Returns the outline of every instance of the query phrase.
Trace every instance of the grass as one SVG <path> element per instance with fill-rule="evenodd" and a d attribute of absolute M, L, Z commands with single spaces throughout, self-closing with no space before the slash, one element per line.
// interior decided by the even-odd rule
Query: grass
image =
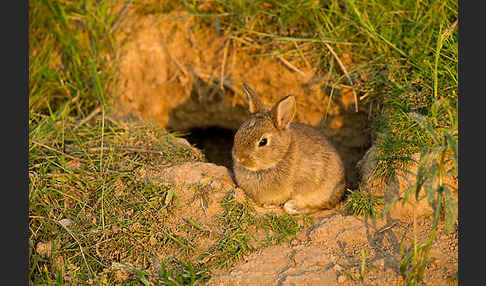
<path fill-rule="evenodd" d="M 374 105 L 373 121 L 374 131 L 380 135 L 380 145 L 386 157 L 382 161 L 383 169 L 393 169 L 401 158 L 393 158 L 393 154 L 402 153 L 408 155 L 433 142 L 406 113 L 413 111 L 417 112 L 433 120 L 435 129 L 451 127 L 452 122 L 443 119 L 447 114 L 445 110 L 433 115 L 431 109 L 434 102 L 441 98 L 455 114 L 457 105 L 457 1 L 366 1 L 348 0 L 344 1 L 215 1 L 208 7 L 198 0 L 191 7 L 195 13 L 220 13 L 219 22 L 230 38 L 238 41 L 245 37 L 251 39 L 257 54 L 276 56 L 283 55 L 296 65 L 308 62 L 322 71 L 331 73 L 333 85 L 350 83 L 329 47 L 333 49 L 340 59 L 349 58 L 346 64 L 348 72 L 355 89 L 360 96 L 365 98 L 360 104 Z M 205 10 L 197 11 L 198 3 Z"/>
<path fill-rule="evenodd" d="M 177 195 L 174 186 L 140 181 L 133 174 L 141 168 L 152 169 L 187 161 L 202 160 L 189 149 L 176 144 L 176 136 L 153 124 L 118 121 L 110 117 L 117 68 L 112 59 L 117 25 L 126 3 L 118 1 L 33 1 L 29 2 L 29 243 L 30 247 L 29 276 L 33 285 L 80 284 L 114 285 L 121 283 L 112 267 L 123 260 L 133 262 L 124 266 L 130 274 L 125 284 L 194 285 L 208 278 L 213 267 L 229 267 L 241 257 L 261 247 L 288 241 L 309 223 L 310 218 L 269 215 L 262 217 L 253 215 L 249 206 L 235 201 L 230 192 L 221 204 L 224 210 L 216 219 L 224 231 L 212 249 L 201 257 L 206 263 L 188 259 L 194 252 L 194 240 L 208 235 L 197 220 L 175 229 L 158 222 L 170 220 Z M 446 205 L 443 211 L 435 211 L 434 226 L 442 214 L 448 225 L 455 220 L 455 202 L 451 201 L 447 187 L 432 188 L 426 178 L 444 177 L 444 150 L 450 150 L 457 166 L 457 40 L 457 2 L 452 0 L 398 1 L 333 0 L 329 1 L 266 1 L 194 0 L 175 4 L 171 1 L 130 1 L 131 7 L 141 14 L 166 13 L 173 9 L 184 9 L 198 16 L 200 29 L 217 27 L 227 37 L 256 56 L 267 57 L 283 56 L 296 67 L 310 63 L 322 73 L 328 73 L 331 90 L 338 85 L 352 86 L 359 98 L 359 106 L 370 106 L 373 131 L 376 135 L 378 150 L 376 176 L 384 178 L 392 177 L 411 160 L 411 154 L 422 151 L 423 181 L 410 193 Z M 402 271 L 413 282 L 421 279 L 429 247 L 433 240 L 433 233 L 430 242 L 404 257 Z M 169 249 L 178 255 L 172 260 L 163 262 L 158 274 L 147 269 L 149 241 L 156 241 L 160 250 Z M 360 201 L 356 213 L 374 215 L 375 199 L 351 192 L 350 201 Z M 264 234 L 259 241 L 253 234 L 258 231 Z M 180 230 L 193 235 L 186 237 L 177 234 Z M 73 224 L 65 227 L 65 218 Z"/>
<path fill-rule="evenodd" d="M 425 117 L 415 113 L 408 114 L 430 135 L 435 142 L 435 146 L 431 149 L 424 147 L 421 153 L 415 184 L 406 192 L 402 203 L 410 203 L 410 196 L 415 196 L 415 200 L 427 199 L 428 202 L 434 209 L 432 230 L 429 239 L 424 243 L 419 243 L 417 239 L 416 220 L 416 216 L 415 212 L 416 204 L 412 203 L 414 210 L 414 218 L 413 222 L 414 232 L 413 249 L 406 254 L 402 254 L 402 260 L 400 266 L 400 270 L 408 285 L 416 285 L 423 281 L 424 273 L 429 260 L 429 252 L 437 234 L 440 214 L 443 213 L 445 230 L 450 231 L 452 230 L 457 218 L 457 204 L 451 190 L 444 181 L 445 176 L 457 176 L 458 169 L 457 154 L 457 140 L 454 139 L 453 134 L 454 130 L 446 130 L 440 136 L 432 127 L 430 123 Z M 436 106 L 441 105 L 441 101 L 437 101 Z M 452 169 L 446 166 L 451 163 Z"/>
<path fill-rule="evenodd" d="M 223 234 L 215 245 L 209 250 L 207 254 L 203 255 L 203 259 L 213 263 L 214 267 L 226 267 L 231 266 L 235 259 L 239 259 L 244 255 L 252 252 L 260 248 L 272 245 L 277 245 L 283 242 L 287 242 L 296 237 L 297 233 L 310 225 L 311 218 L 307 216 L 299 216 L 293 217 L 285 215 L 279 216 L 271 213 L 260 216 L 255 216 L 251 205 L 246 204 L 235 201 L 232 193 L 228 193 L 225 198 L 221 203 L 225 211 L 215 217 L 216 221 L 223 226 Z"/>
<path fill-rule="evenodd" d="M 364 191 L 358 190 L 354 191 L 349 189 L 348 191 L 347 199 L 345 203 L 345 207 L 350 214 L 360 216 L 375 218 L 379 217 L 381 213 L 381 207 L 384 205 L 383 196 L 378 196 L 372 193 Z"/>
<path fill-rule="evenodd" d="M 176 281 L 201 281 L 209 277 L 210 271 L 216 267 L 229 267 L 244 255 L 265 246 L 289 241 L 305 225 L 298 218 L 272 215 L 261 217 L 252 214 L 250 206 L 234 201 L 233 194 L 229 192 L 221 204 L 224 211 L 213 219 L 221 226 L 221 232 L 213 233 L 206 230 L 210 228 L 195 219 L 182 224 L 174 222 L 180 215 L 176 209 L 183 201 L 179 200 L 176 186 L 143 180 L 136 174 L 139 169 L 158 171 L 163 166 L 204 159 L 196 156 L 189 148 L 177 144 L 173 135 L 149 124 L 144 124 L 106 121 L 104 125 L 104 143 L 105 149 L 101 155 L 101 137 L 99 133 L 102 117 L 98 116 L 83 126 L 67 121 L 52 122 L 48 116 L 30 133 L 29 186 L 29 242 L 31 246 L 30 269 L 30 278 L 33 284 L 53 284 L 58 278 L 71 285 L 93 280 L 96 284 L 119 284 L 113 266 L 121 263 L 127 266 L 115 270 L 130 270 L 135 281 L 145 280 L 163 284 L 167 276 Z M 180 262 L 167 264 L 164 272 L 155 274 L 146 269 L 152 255 L 166 250 Z M 197 241 L 202 238 L 212 239 L 216 242 L 207 249 L 201 249 Z M 258 229 L 266 235 L 262 243 L 251 236 Z M 196 194 L 203 191 L 199 185 L 188 188 Z M 40 249 L 51 243 L 54 249 L 47 251 Z M 71 222 L 70 226 L 64 228 L 60 222 L 67 220 Z M 64 138 L 64 146 L 57 140 L 59 136 Z"/>
<path fill-rule="evenodd" d="M 93 125 L 82 126 L 76 129 L 78 125 L 64 121 L 55 122 L 60 124 L 50 124 L 51 119 L 47 118 L 30 133 L 29 164 L 29 215 L 30 243 L 34 249 L 41 243 L 57 241 L 58 245 L 57 250 L 51 253 L 52 257 L 43 258 L 36 253 L 31 256 L 30 276 L 35 285 L 49 282 L 51 270 L 46 268 L 54 258 L 64 260 L 65 269 L 58 269 L 71 278 L 73 283 L 91 278 L 98 272 L 111 264 L 110 260 L 125 256 L 120 250 L 138 252 L 134 245 L 145 240 L 151 234 L 166 229 L 153 229 L 150 224 L 155 224 L 161 214 L 170 186 L 152 184 L 138 181 L 133 178 L 134 171 L 142 166 L 150 166 L 155 169 L 164 164 L 186 161 L 191 158 L 191 151 L 166 142 L 172 140 L 171 134 L 159 134 L 160 130 L 152 129 L 146 126 L 138 126 L 123 127 L 106 122 L 104 134 L 105 146 L 119 147 L 130 146 L 138 147 L 132 141 L 139 141 L 138 136 L 150 134 L 159 139 L 146 146 L 142 150 L 151 148 L 160 150 L 159 154 L 140 152 L 100 151 L 99 120 Z M 58 225 L 61 219 L 68 219 L 73 222 L 73 226 L 67 229 Z M 105 247 L 118 250 L 100 255 Z M 55 138 L 59 136 L 64 137 L 64 146 Z M 162 241 L 169 245 L 171 241 Z"/>
<path fill-rule="evenodd" d="M 116 18 L 116 14 L 111 11 L 116 1 L 104 1 L 101 5 L 94 1 L 68 1 L 64 2 L 35 0 L 29 4 L 29 85 L 30 89 L 29 98 L 29 114 L 35 113 L 48 114 L 52 116 L 65 116 L 70 115 L 85 116 L 108 98 L 106 94 L 110 81 L 114 75 L 112 67 L 109 67 L 108 60 L 113 47 L 111 28 Z"/>

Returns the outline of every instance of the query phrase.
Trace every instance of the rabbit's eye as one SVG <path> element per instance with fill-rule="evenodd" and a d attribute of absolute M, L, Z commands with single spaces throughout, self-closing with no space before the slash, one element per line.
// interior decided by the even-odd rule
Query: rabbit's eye
<path fill-rule="evenodd" d="M 264 139 L 261 139 L 258 145 L 260 146 L 258 147 L 261 147 L 267 145 L 268 140 L 266 138 L 262 138 Z"/>

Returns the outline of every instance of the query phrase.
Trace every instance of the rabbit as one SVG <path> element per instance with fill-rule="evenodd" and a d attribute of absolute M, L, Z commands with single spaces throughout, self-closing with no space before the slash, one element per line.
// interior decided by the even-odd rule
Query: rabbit
<path fill-rule="evenodd" d="M 265 207 L 283 206 L 284 211 L 290 215 L 301 214 L 309 214 L 324 209 L 333 209 L 341 199 L 345 190 L 345 176 L 343 163 L 335 148 L 319 130 L 307 124 L 292 121 L 296 112 L 296 101 L 295 96 L 289 95 L 283 98 L 275 104 L 271 110 L 266 109 L 260 97 L 247 84 L 243 83 L 243 89 L 248 99 L 250 116 L 240 126 L 234 137 L 234 143 L 232 148 L 233 170 L 235 180 L 238 186 L 242 188 L 247 196 L 253 199 L 256 203 Z"/>

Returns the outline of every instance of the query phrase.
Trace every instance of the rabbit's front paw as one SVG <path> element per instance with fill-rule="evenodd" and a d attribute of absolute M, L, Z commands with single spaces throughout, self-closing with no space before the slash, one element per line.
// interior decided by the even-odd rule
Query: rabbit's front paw
<path fill-rule="evenodd" d="M 290 200 L 286 202 L 283 207 L 285 211 L 289 214 L 293 215 L 294 214 L 299 214 L 300 212 L 298 208 L 297 207 L 297 202 L 294 200 Z"/>

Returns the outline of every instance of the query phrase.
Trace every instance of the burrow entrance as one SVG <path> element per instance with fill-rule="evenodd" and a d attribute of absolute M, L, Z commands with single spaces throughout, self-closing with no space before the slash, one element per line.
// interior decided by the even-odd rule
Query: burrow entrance
<path fill-rule="evenodd" d="M 232 168 L 232 162 L 231 151 L 233 144 L 233 140 L 236 130 L 229 129 L 216 126 L 210 126 L 212 127 L 194 128 L 189 130 L 189 134 L 183 137 L 188 140 L 190 144 L 201 150 L 204 154 L 207 160 L 210 162 L 227 167 L 231 170 Z"/>
<path fill-rule="evenodd" d="M 185 138 L 205 153 L 207 159 L 211 162 L 231 168 L 231 152 L 234 132 L 247 117 L 248 104 L 242 88 L 243 81 L 256 91 L 269 108 L 284 96 L 292 94 L 297 96 L 297 110 L 294 121 L 306 123 L 321 129 L 335 145 L 345 164 L 348 187 L 355 190 L 360 180 L 356 165 L 371 145 L 371 130 L 369 120 L 370 107 L 364 102 L 359 102 L 359 112 L 355 111 L 356 96 L 350 87 L 338 84 L 340 80 L 336 74 L 294 62 L 301 72 L 297 72 L 276 57 L 255 55 L 253 50 L 246 45 L 240 45 L 223 35 L 214 34 L 214 29 L 194 32 L 195 17 L 174 12 L 174 14 L 146 16 L 142 15 L 124 23 L 124 37 L 131 39 L 116 52 L 119 70 L 117 81 L 119 86 L 115 103 L 118 116 L 132 115 L 137 118 L 153 120 L 163 127 L 171 130 L 190 132 Z M 335 86 L 331 97 L 330 86 Z"/>

